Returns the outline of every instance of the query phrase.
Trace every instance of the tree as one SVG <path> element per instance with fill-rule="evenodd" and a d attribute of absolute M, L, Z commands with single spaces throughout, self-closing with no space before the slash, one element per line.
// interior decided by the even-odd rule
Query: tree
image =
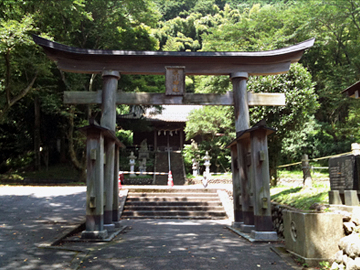
<path fill-rule="evenodd" d="M 229 5 L 225 5 L 214 14 L 209 14 L 205 16 L 201 14 L 191 14 L 185 18 L 176 18 L 161 24 L 160 39 L 161 48 L 167 48 L 169 40 L 173 41 L 171 49 L 176 50 L 194 49 L 187 40 L 197 40 L 201 51 L 247 51 L 270 50 L 284 47 L 302 41 L 306 37 L 301 30 L 303 26 L 303 20 L 306 16 L 302 13 L 299 15 L 301 19 L 299 23 L 295 21 L 288 21 L 292 11 L 300 9 L 298 4 L 294 3 L 277 2 L 270 5 L 264 2 L 261 4 L 247 5 L 248 8 L 234 9 Z M 318 107 L 317 99 L 310 74 L 300 65 L 294 65 L 289 73 L 284 75 L 261 77 L 251 77 L 249 81 L 248 90 L 258 92 L 286 92 L 287 103 L 286 107 L 253 108 L 251 112 L 252 124 L 264 118 L 271 125 L 278 129 L 278 133 L 270 139 L 270 151 L 273 158 L 272 169 L 272 176 L 276 175 L 276 167 L 280 161 L 282 152 L 282 140 L 288 137 L 289 132 L 298 132 L 312 117 Z M 222 110 L 203 109 L 198 117 L 190 121 L 186 128 L 188 138 L 197 134 L 195 131 L 209 134 L 220 133 L 220 128 L 214 125 L 214 119 L 223 119 L 217 115 Z M 192 78 L 192 84 L 196 93 L 224 93 L 232 89 L 228 76 L 201 76 Z M 217 150 L 215 137 L 207 135 L 208 140 L 204 140 L 199 146 L 199 150 L 209 141 Z M 202 112 L 211 114 L 211 119 L 207 118 Z M 294 141 L 287 143 L 294 145 Z M 227 128 L 233 129 L 232 125 Z M 225 121 L 221 123 L 229 123 Z"/>
<path fill-rule="evenodd" d="M 217 13 L 218 7 L 222 8 L 226 1 L 222 0 L 169 0 L 155 0 L 155 4 L 156 3 L 162 15 L 162 19 L 165 21 L 168 21 L 177 17 L 181 17 L 184 18 L 194 13 L 201 13 L 202 15 L 213 14 Z"/>
<path fill-rule="evenodd" d="M 49 62 L 44 60 L 28 33 L 35 30 L 32 17 L 30 16 L 25 16 L 20 21 L 14 20 L 0 20 L 0 53 L 1 57 L 0 64 L 0 73 L 3 74 L 0 78 L 0 121 L 3 121 L 10 108 L 15 104 L 33 89 L 38 76 L 48 74 L 46 70 L 49 66 Z"/>
<path fill-rule="evenodd" d="M 269 145 L 269 154 L 272 182 L 276 185 L 277 176 L 276 169 L 281 159 L 281 154 L 284 140 L 287 139 L 293 145 L 297 145 L 296 137 L 290 137 L 292 133 L 302 131 L 306 125 L 311 120 L 319 105 L 310 73 L 300 64 L 293 64 L 288 73 L 274 76 L 268 76 L 250 77 L 248 84 L 248 89 L 255 92 L 274 92 L 285 93 L 286 99 L 286 106 L 274 107 L 263 106 L 255 107 L 250 110 L 251 122 L 253 124 L 263 119 L 265 119 L 268 126 L 277 129 L 277 132 L 268 137 Z M 284 159 L 287 160 L 285 155 Z"/>
<path fill-rule="evenodd" d="M 195 150 L 190 147 L 186 148 L 185 152 L 188 157 L 188 161 L 195 157 L 199 162 L 199 158 L 204 156 L 207 150 L 212 158 L 212 163 L 215 167 L 216 172 L 217 170 L 225 171 L 230 170 L 230 153 L 226 146 L 235 136 L 234 119 L 232 107 L 218 106 L 205 106 L 200 109 L 194 110 L 189 115 L 185 130 L 187 141 L 195 137 L 200 143 L 198 149 Z"/>
<path fill-rule="evenodd" d="M 327 147 L 321 147 L 322 155 L 327 155 L 345 152 L 350 149 L 350 143 L 357 141 L 353 136 L 349 136 L 349 130 L 353 130 L 355 126 L 353 122 L 346 121 L 351 113 L 353 101 L 341 95 L 341 91 L 360 79 L 359 66 L 360 68 L 359 48 L 359 36 L 360 30 L 358 20 L 360 17 L 359 9 L 360 5 L 358 1 L 348 0 L 339 2 L 337 1 L 312 1 L 312 6 L 311 10 L 308 6 L 303 6 L 307 12 L 306 24 L 304 23 L 303 31 L 313 33 L 317 39 L 316 45 L 313 50 L 310 50 L 303 62 L 312 73 L 313 77 L 317 84 L 316 89 L 321 106 L 316 115 L 316 119 L 320 122 L 321 128 L 318 136 L 324 143 Z"/>
<path fill-rule="evenodd" d="M 158 14 L 152 1 L 147 0 L 131 1 L 100 1 L 74 0 L 54 1 L 30 0 L 28 1 L 3 1 L 0 5 L 4 8 L 0 11 L 2 15 L 0 33 L 1 37 L 0 52 L 3 56 L 0 65 L 0 91 L 4 94 L 1 101 L 4 106 L 19 97 L 31 100 L 36 96 L 29 94 L 29 89 L 36 88 L 40 98 L 42 116 L 57 116 L 57 121 L 53 122 L 53 126 L 57 126 L 63 138 L 67 138 L 71 158 L 75 166 L 80 170 L 84 170 L 81 151 L 83 138 L 76 134 L 76 128 L 85 124 L 90 114 L 98 118 L 98 106 L 65 106 L 61 103 L 63 90 L 90 91 L 101 89 L 101 77 L 94 75 L 70 74 L 59 71 L 52 62 L 47 59 L 41 49 L 32 42 L 31 33 L 51 37 L 58 42 L 82 48 L 107 49 L 155 50 L 158 42 L 150 35 L 151 25 L 153 28 L 158 20 Z M 12 122 L 12 114 L 7 114 L 6 123 Z M 41 138 L 43 145 L 49 136 L 42 134 Z M 12 110 L 20 109 L 14 104 Z M 32 141 L 32 134 L 26 139 Z M 134 80 L 128 79 L 131 85 Z"/>

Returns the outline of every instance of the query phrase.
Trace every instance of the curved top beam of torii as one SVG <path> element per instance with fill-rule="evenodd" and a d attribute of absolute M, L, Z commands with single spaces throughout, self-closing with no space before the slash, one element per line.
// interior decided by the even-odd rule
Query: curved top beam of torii
<path fill-rule="evenodd" d="M 58 67 L 63 71 L 79 73 L 100 73 L 106 70 L 114 70 L 118 71 L 122 74 L 165 74 L 166 71 L 165 66 L 181 66 L 185 68 L 185 75 L 229 75 L 236 72 L 246 72 L 250 75 L 270 75 L 284 73 L 288 71 L 291 63 L 298 62 L 302 56 L 305 50 L 313 46 L 315 39 L 310 39 L 292 46 L 275 50 L 256 52 L 177 52 L 143 51 L 103 50 L 96 50 L 76 48 L 57 43 L 37 36 L 33 36 L 34 41 L 43 48 L 49 58 L 57 62 Z"/>

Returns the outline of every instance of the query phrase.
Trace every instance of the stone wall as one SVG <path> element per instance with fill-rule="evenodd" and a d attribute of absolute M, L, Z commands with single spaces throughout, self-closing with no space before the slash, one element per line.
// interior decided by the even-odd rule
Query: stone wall
<path fill-rule="evenodd" d="M 331 269 L 360 269 L 360 207 L 332 206 L 331 211 L 335 213 L 341 214 L 343 218 L 343 226 L 345 238 L 344 236 L 338 243 L 339 251 L 330 259 Z M 296 209 L 283 205 L 275 203 L 272 203 L 272 215 L 274 228 L 278 234 L 279 238 L 285 240 L 284 235 L 284 230 L 283 211 L 286 210 L 296 210 Z"/>
<path fill-rule="evenodd" d="M 336 206 L 331 206 L 331 210 L 338 213 L 342 214 L 343 218 L 343 223 L 344 233 L 346 236 L 341 239 L 338 244 L 340 250 L 333 256 L 330 261 L 332 265 L 330 269 L 360 269 L 360 207 Z"/>
<path fill-rule="evenodd" d="M 283 240 L 285 239 L 284 236 L 284 228 L 283 211 L 287 210 L 296 211 L 301 211 L 297 209 L 289 206 L 280 204 L 275 202 L 271 202 L 272 212 L 272 218 L 274 230 L 277 232 L 279 238 Z"/>
<path fill-rule="evenodd" d="M 287 206 L 272 202 L 271 205 L 272 209 L 272 218 L 274 230 L 277 232 L 279 238 L 283 240 L 284 240 L 284 230 L 283 211 L 286 210 L 294 210 L 294 209 L 288 206 Z"/>

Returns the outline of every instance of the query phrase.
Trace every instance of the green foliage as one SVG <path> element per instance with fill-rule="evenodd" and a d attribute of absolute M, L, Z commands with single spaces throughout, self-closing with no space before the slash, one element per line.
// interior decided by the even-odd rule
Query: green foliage
<path fill-rule="evenodd" d="M 185 17 L 193 13 L 200 13 L 203 15 L 210 14 L 214 14 L 219 10 L 218 6 L 222 6 L 225 1 L 221 0 L 178 0 L 174 1 L 162 0 L 154 0 L 158 6 L 163 18 L 163 20 L 167 21 L 172 19 L 178 16 Z"/>
<path fill-rule="evenodd" d="M 0 121 L 3 121 L 10 108 L 26 95 L 34 89 L 36 85 L 36 80 L 38 76 L 48 75 L 49 61 L 44 59 L 39 52 L 39 48 L 33 42 L 29 34 L 36 29 L 31 15 L 27 15 L 19 20 L 7 19 L 9 20 L 0 19 L 0 94 Z"/>
<path fill-rule="evenodd" d="M 276 133 L 269 136 L 268 139 L 271 174 L 276 185 L 276 167 L 283 162 L 288 163 L 302 155 L 302 151 L 297 153 L 289 152 L 293 149 L 300 150 L 297 139 L 302 135 L 305 140 L 310 134 L 312 129 L 304 130 L 305 125 L 311 126 L 312 117 L 319 105 L 317 99 L 314 89 L 314 83 L 312 82 L 310 73 L 300 64 L 293 64 L 288 73 L 280 75 L 271 76 L 253 77 L 249 79 L 248 88 L 255 92 L 274 92 L 285 93 L 286 101 L 286 106 L 274 107 L 266 106 L 250 108 L 251 122 L 255 123 L 263 119 L 265 119 L 268 126 L 277 129 Z M 307 147 L 304 146 L 300 148 L 302 150 Z M 293 136 L 295 132 L 297 136 Z M 301 142 L 306 144 L 306 141 Z"/>
<path fill-rule="evenodd" d="M 300 161 L 303 154 L 310 154 L 311 157 L 320 157 L 319 144 L 315 137 L 317 136 L 320 128 L 320 124 L 318 124 L 314 117 L 311 117 L 307 123 L 306 121 L 301 129 L 288 131 L 287 136 L 283 140 L 283 145 L 281 151 L 281 164 L 286 163 L 290 163 Z"/>
<path fill-rule="evenodd" d="M 40 98 L 41 112 L 41 145 L 50 149 L 57 158 L 50 158 L 50 162 L 58 162 L 59 154 L 54 148 L 58 139 L 64 141 L 63 148 L 69 151 L 71 159 L 77 168 L 83 169 L 84 138 L 76 132 L 76 128 L 86 125 L 89 115 L 99 120 L 100 116 L 98 106 L 66 106 L 62 104 L 63 91 L 95 91 L 101 89 L 102 85 L 101 76 L 80 74 L 71 74 L 60 71 L 55 67 L 54 63 L 47 58 L 41 48 L 32 41 L 31 34 L 37 34 L 57 41 L 64 44 L 83 48 L 100 49 L 153 50 L 157 48 L 158 42 L 151 33 L 151 28 L 155 26 L 160 16 L 153 2 L 149 0 L 126 1 L 75 0 L 53 1 L 34 0 L 20 1 L 5 0 L 0 3 L 0 117 L 2 121 L 0 128 L 5 131 L 0 138 L 0 145 L 4 151 L 0 155 L 0 164 L 6 165 L 5 160 L 21 160 L 25 153 L 33 153 L 34 121 L 33 100 L 36 96 Z M 163 83 L 165 79 L 137 77 L 133 78 L 129 77 L 124 91 L 157 91 Z"/>
<path fill-rule="evenodd" d="M 319 105 L 314 90 L 314 83 L 312 82 L 310 73 L 300 64 L 293 64 L 288 73 L 280 75 L 270 76 L 250 77 L 248 85 L 248 89 L 256 93 L 263 92 L 272 92 L 285 93 L 286 101 L 286 105 L 284 106 L 276 107 L 264 106 L 251 109 L 252 122 L 255 123 L 262 119 L 266 119 L 267 123 L 274 128 L 278 129 L 277 136 L 284 136 L 284 133 L 291 130 L 297 130 L 303 127 L 303 124 L 307 122 L 315 112 Z"/>
<path fill-rule="evenodd" d="M 19 171 L 18 173 L 24 178 L 45 179 L 69 179 L 76 180 L 78 179 L 78 175 L 75 170 L 71 165 L 67 164 L 58 164 L 56 165 L 50 166 L 47 169 L 43 168 L 40 172 L 28 171 Z"/>
<path fill-rule="evenodd" d="M 327 261 L 321 261 L 323 262 L 319 262 L 319 265 L 321 268 L 323 270 L 331 269 L 331 264 Z"/>
<path fill-rule="evenodd" d="M 354 107 L 354 101 L 342 95 L 341 91 L 360 79 L 359 66 L 360 60 L 358 52 L 359 48 L 359 32 L 360 30 L 358 20 L 360 16 L 359 9 L 360 5 L 358 1 L 347 0 L 341 1 L 332 1 L 314 0 L 310 3 L 298 1 L 299 3 L 293 7 L 293 11 L 297 12 L 301 14 L 300 19 L 296 24 L 300 23 L 297 31 L 297 35 L 305 38 L 316 37 L 316 42 L 313 48 L 306 53 L 303 59 L 304 65 L 308 67 L 309 71 L 313 74 L 313 78 L 316 83 L 316 92 L 319 97 L 319 102 L 321 106 L 316 113 L 316 118 L 321 126 L 320 133 L 316 136 L 316 140 L 320 141 L 319 148 L 320 155 L 327 155 L 344 152 L 349 148 L 350 143 L 354 142 L 359 140 L 356 124 L 349 120 L 349 115 L 353 113 L 358 105 Z M 289 20 L 288 25 L 295 25 L 294 21 Z"/>
<path fill-rule="evenodd" d="M 250 9 L 236 10 L 226 5 L 215 14 L 208 14 L 204 16 L 200 14 L 191 14 L 185 18 L 176 18 L 161 24 L 161 31 L 156 33 L 162 48 L 170 50 L 196 50 L 193 40 L 197 39 L 202 50 L 209 51 L 244 51 L 267 50 L 285 46 L 293 40 L 293 34 L 283 34 L 288 24 L 287 16 L 293 6 L 277 3 L 273 5 L 253 5 Z M 288 148 L 284 152 L 283 159 L 296 158 L 301 154 L 290 156 L 285 153 L 293 154 L 292 150 L 297 144 L 290 132 L 298 134 L 305 124 L 309 126 L 309 132 L 302 135 L 308 138 L 312 129 L 310 120 L 318 107 L 317 98 L 310 73 L 300 65 L 293 65 L 289 73 L 276 76 L 250 77 L 248 89 L 255 92 L 286 92 L 287 106 L 279 108 L 269 107 L 254 108 L 251 113 L 252 123 L 265 118 L 269 125 L 278 129 L 277 134 L 272 136 L 271 143 L 272 168 L 280 161 L 280 157 L 283 139 L 287 139 Z M 188 123 L 186 130 L 188 138 L 198 135 L 197 131 L 209 134 L 212 130 L 222 129 L 224 125 L 232 124 L 231 121 L 213 121 L 220 118 L 216 115 L 212 116 L 211 112 L 204 110 L 196 120 L 189 120 L 194 124 Z M 195 93 L 224 93 L 232 88 L 227 76 L 202 76 L 194 78 Z M 301 150 L 301 149 L 308 146 L 296 147 Z M 278 11 L 284 11 L 285 15 Z M 207 117 L 210 112 L 211 118 Z M 171 42 L 171 46 L 166 46 Z"/>
<path fill-rule="evenodd" d="M 118 84 L 119 88 L 123 91 L 128 92 L 150 92 L 165 93 L 165 80 L 164 76 L 156 75 L 122 75 L 121 79 Z"/>
<path fill-rule="evenodd" d="M 130 130 L 119 130 L 116 134 L 117 138 L 126 146 L 132 146 L 133 142 L 133 132 Z"/>
<path fill-rule="evenodd" d="M 216 106 L 205 106 L 200 109 L 194 110 L 189 115 L 185 130 L 186 134 L 186 139 L 188 140 L 196 136 L 200 136 L 204 140 L 207 136 L 211 140 L 215 139 L 215 138 L 218 133 L 222 133 L 225 135 L 230 135 L 231 132 L 234 132 L 234 121 L 233 112 L 232 108 L 228 107 Z"/>
<path fill-rule="evenodd" d="M 216 167 L 212 169 L 217 170 L 226 171 L 230 169 L 230 155 L 229 150 L 225 148 L 235 135 L 234 126 L 234 119 L 232 107 L 212 106 L 214 107 L 205 106 L 200 109 L 191 111 L 186 124 L 185 131 L 187 140 L 197 137 L 200 142 L 198 148 L 193 144 L 184 149 L 185 156 L 184 157 L 189 171 L 189 169 L 193 158 L 196 158 L 198 162 L 205 154 L 209 150 L 209 154 L 212 158 L 210 163 Z"/>
<path fill-rule="evenodd" d="M 284 45 L 283 40 L 289 37 L 284 36 L 282 32 L 284 25 L 286 6 L 278 4 L 261 6 L 260 4 L 256 4 L 250 8 L 241 10 L 233 10 L 230 6 L 225 5 L 224 10 L 219 12 L 214 18 L 220 22 L 214 25 L 208 29 L 208 31 L 202 35 L 203 43 L 203 50 L 208 51 L 247 51 L 268 50 L 278 48 Z"/>
<path fill-rule="evenodd" d="M 185 171 L 186 169 L 187 174 L 192 175 L 192 167 L 193 161 L 194 159 L 200 162 L 201 156 L 197 143 L 196 145 L 194 141 L 193 141 L 191 145 L 188 144 L 183 147 L 182 153 L 184 161 Z"/>
<path fill-rule="evenodd" d="M 103 87 L 100 75 L 71 74 L 59 71 L 56 67 L 33 42 L 31 38 L 32 33 L 51 38 L 58 42 L 82 48 L 102 49 L 183 51 L 253 51 L 277 49 L 297 43 L 312 37 L 316 38 L 315 46 L 305 52 L 300 64 L 293 65 L 288 74 L 263 77 L 249 77 L 248 90 L 256 92 L 282 92 L 286 94 L 287 105 L 283 107 L 256 107 L 251 110 L 251 124 L 265 118 L 268 125 L 277 129 L 277 133 L 269 136 L 270 158 L 272 169 L 278 164 L 298 161 L 302 154 L 307 153 L 311 158 L 349 151 L 351 142 L 360 142 L 359 116 L 360 104 L 357 100 L 352 100 L 341 95 L 341 91 L 360 79 L 360 33 L 360 2 L 352 0 L 311 0 L 305 1 L 273 0 L 179 0 L 126 0 L 122 1 L 82 0 L 45 1 L 41 0 L 2 0 L 0 4 L 0 115 L 1 125 L 0 148 L 0 162 L 22 160 L 33 153 L 34 122 L 33 99 L 39 96 L 41 107 L 41 145 L 53 145 L 58 138 L 64 140 L 75 146 L 75 152 L 78 157 L 82 155 L 83 139 L 73 130 L 86 124 L 89 116 L 100 119 L 100 106 L 66 106 L 62 104 L 62 91 L 95 91 Z M 222 148 L 234 137 L 232 108 L 207 108 L 187 126 L 188 137 L 199 136 L 203 139 L 198 151 L 202 156 L 209 149 L 215 164 L 228 164 L 229 154 Z M 187 76 L 186 85 L 188 92 L 203 93 L 224 93 L 232 89 L 228 76 Z M 122 75 L 119 86 L 123 91 L 140 92 L 165 92 L 164 76 Z M 130 144 L 128 132 L 121 132 L 120 138 Z M 225 134 L 220 138 L 217 133 Z"/>
<path fill-rule="evenodd" d="M 195 88 L 197 93 L 209 93 L 224 94 L 228 91 L 231 91 L 232 89 L 231 83 L 228 77 L 229 76 L 199 76 L 196 82 Z"/>
<path fill-rule="evenodd" d="M 160 44 L 160 50 L 167 51 L 196 51 L 201 49 L 201 42 L 200 37 L 203 32 L 206 31 L 206 21 L 202 21 L 201 13 L 194 13 L 185 18 L 177 17 L 171 20 L 164 22 L 159 23 L 158 29 L 153 31 L 154 36 L 159 40 Z"/>

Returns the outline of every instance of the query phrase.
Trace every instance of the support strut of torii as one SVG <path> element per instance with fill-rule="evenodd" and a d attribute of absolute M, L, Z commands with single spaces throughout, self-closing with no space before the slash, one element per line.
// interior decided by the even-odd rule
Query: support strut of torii
<path fill-rule="evenodd" d="M 91 125 L 83 129 L 88 136 L 87 151 L 88 166 L 87 181 L 87 194 L 86 229 L 83 233 L 83 238 L 105 238 L 108 232 L 119 222 L 117 194 L 117 171 L 118 166 L 115 152 L 121 144 L 114 137 L 116 104 L 138 104 L 149 105 L 174 104 L 223 105 L 234 106 L 235 114 L 235 126 L 237 137 L 230 145 L 232 154 L 233 186 L 235 225 L 241 225 L 246 230 L 251 229 L 268 239 L 274 236 L 271 221 L 267 144 L 266 135 L 273 131 L 262 124 L 249 128 L 249 106 L 285 106 L 285 95 L 280 93 L 252 93 L 247 91 L 246 82 L 250 75 L 271 75 L 285 73 L 289 70 L 291 64 L 299 61 L 305 50 L 313 46 L 315 39 L 311 39 L 295 45 L 277 50 L 257 52 L 170 52 L 148 51 L 96 50 L 74 48 L 34 36 L 34 41 L 43 48 L 48 57 L 56 62 L 59 69 L 68 72 L 94 74 L 103 74 L 103 89 L 96 92 L 64 92 L 64 102 L 70 104 L 102 104 L 101 126 Z M 185 75 L 230 75 L 234 90 L 223 95 L 213 94 L 195 94 L 185 93 Z M 166 93 L 130 93 L 118 91 L 117 84 L 121 74 L 166 75 Z M 106 154 L 106 162 L 104 162 L 104 150 Z"/>

